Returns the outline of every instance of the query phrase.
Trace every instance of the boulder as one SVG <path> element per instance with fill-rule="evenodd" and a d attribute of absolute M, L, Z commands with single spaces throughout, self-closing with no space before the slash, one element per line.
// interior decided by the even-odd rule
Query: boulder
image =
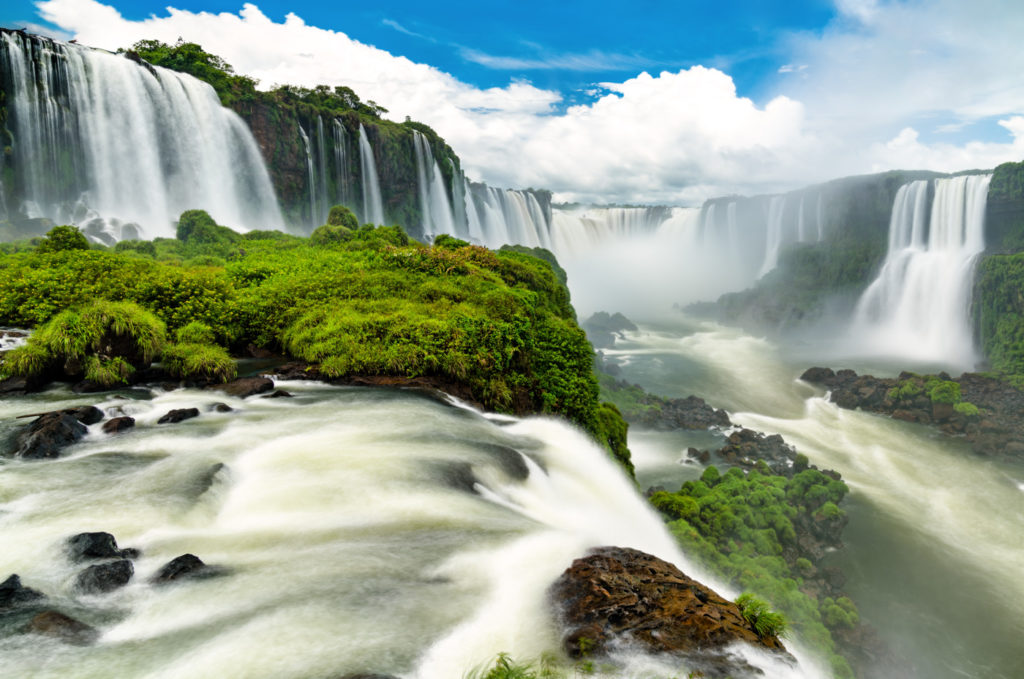
<path fill-rule="evenodd" d="M 563 647 L 570 656 L 605 655 L 617 644 L 625 643 L 652 653 L 671 653 L 680 655 L 710 676 L 745 674 L 749 669 L 740 659 L 726 657 L 725 647 L 741 642 L 783 653 L 784 647 L 776 636 L 759 636 L 754 628 L 742 615 L 738 606 L 685 575 L 672 564 L 638 550 L 614 547 L 600 547 L 574 562 L 551 587 L 549 593 L 564 629 Z"/>
<path fill-rule="evenodd" d="M 274 381 L 265 377 L 248 377 L 246 378 L 240 378 L 227 383 L 214 386 L 213 388 L 224 392 L 231 396 L 243 398 L 272 391 L 274 387 Z"/>
<path fill-rule="evenodd" d="M 161 417 L 157 420 L 157 424 L 176 423 L 199 416 L 199 412 L 198 408 L 189 408 L 187 409 L 173 409 Z"/>
<path fill-rule="evenodd" d="M 135 419 L 128 416 L 123 416 L 119 417 L 116 417 L 104 423 L 102 429 L 104 433 L 113 434 L 124 431 L 135 426 Z"/>
<path fill-rule="evenodd" d="M 125 549 L 118 548 L 114 536 L 105 532 L 88 532 L 77 534 L 67 539 L 65 550 L 68 557 L 72 562 L 78 563 L 89 560 L 104 559 L 131 559 L 138 558 L 139 551 L 131 548 Z"/>
<path fill-rule="evenodd" d="M 97 594 L 110 592 L 126 585 L 134 574 L 134 567 L 130 560 L 124 559 L 90 566 L 78 574 L 75 583 L 75 589 L 87 594 Z"/>
<path fill-rule="evenodd" d="M 200 558 L 192 554 L 184 554 L 167 563 L 156 573 L 151 580 L 154 584 L 165 584 L 186 579 L 198 579 L 212 577 L 224 574 L 224 568 L 206 565 Z"/>
<path fill-rule="evenodd" d="M 25 632 L 50 637 L 74 645 L 88 645 L 96 642 L 100 635 L 96 629 L 57 611 L 50 610 L 39 613 L 31 619 L 25 628 Z"/>
<path fill-rule="evenodd" d="M 287 391 L 282 389 L 278 389 L 272 393 L 262 396 L 262 398 L 293 398 L 293 394 Z"/>
<path fill-rule="evenodd" d="M 210 409 L 214 412 L 223 413 L 228 412 L 232 412 L 234 408 L 222 402 L 218 402 L 210 405 Z"/>
<path fill-rule="evenodd" d="M 13 574 L 0 584 L 0 612 L 17 606 L 44 598 L 44 595 L 39 591 L 26 587 L 22 584 L 18 575 Z"/>
<path fill-rule="evenodd" d="M 92 406 L 83 406 L 74 408 L 40 414 L 37 418 L 17 435 L 13 455 L 27 459 L 52 459 L 60 456 L 63 448 L 83 438 L 87 431 L 86 425 L 93 424 L 101 420 L 104 412 Z"/>

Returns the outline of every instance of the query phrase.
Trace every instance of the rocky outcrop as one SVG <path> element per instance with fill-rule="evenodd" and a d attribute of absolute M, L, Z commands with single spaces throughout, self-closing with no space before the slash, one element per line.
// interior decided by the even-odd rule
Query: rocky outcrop
<path fill-rule="evenodd" d="M 134 573 L 134 567 L 130 560 L 124 559 L 90 566 L 78 574 L 75 581 L 75 589 L 86 594 L 98 594 L 107 593 L 127 585 Z"/>
<path fill-rule="evenodd" d="M 725 648 L 739 641 L 769 650 L 783 652 L 784 648 L 776 636 L 759 636 L 753 625 L 744 618 L 738 606 L 684 574 L 672 564 L 638 550 L 615 547 L 600 547 L 574 562 L 551 587 L 549 593 L 564 631 L 563 648 L 572 657 L 606 655 L 619 643 L 642 648 L 648 652 L 677 654 L 706 677 L 744 676 L 752 671 L 739 658 L 727 655 Z"/>
<path fill-rule="evenodd" d="M 205 564 L 201 559 L 192 554 L 184 554 L 174 559 L 163 566 L 151 580 L 155 584 L 166 584 L 181 580 L 206 578 L 220 575 L 225 572 L 223 568 Z"/>
<path fill-rule="evenodd" d="M 54 638 L 72 645 L 89 645 L 98 640 L 100 633 L 94 628 L 77 620 L 57 611 L 49 610 L 40 613 L 33 617 L 26 626 L 24 632 Z"/>
<path fill-rule="evenodd" d="M 102 429 L 104 433 L 113 434 L 122 432 L 135 426 L 135 419 L 129 416 L 123 416 L 119 417 L 113 418 L 103 424 Z"/>
<path fill-rule="evenodd" d="M 217 385 L 211 388 L 222 391 L 231 396 L 239 398 L 243 398 L 272 391 L 274 387 L 274 381 L 265 377 L 247 377 L 245 378 L 240 378 L 224 384 Z"/>
<path fill-rule="evenodd" d="M 119 548 L 113 535 L 105 532 L 86 532 L 70 537 L 65 544 L 65 552 L 71 561 L 77 563 L 90 560 L 105 559 L 134 559 L 139 557 L 139 550 L 131 548 L 123 549 Z"/>
<path fill-rule="evenodd" d="M 174 409 L 168 412 L 159 418 L 157 422 L 159 424 L 169 424 L 178 423 L 188 419 L 194 418 L 199 416 L 199 410 L 196 408 L 189 408 L 187 409 Z"/>
<path fill-rule="evenodd" d="M 771 473 L 789 478 L 809 466 L 805 457 L 799 455 L 793 447 L 786 443 L 780 435 L 768 435 L 745 428 L 733 432 L 729 435 L 724 446 L 715 452 L 716 456 L 731 465 L 749 469 L 759 469 L 762 462 Z M 706 464 L 711 459 L 710 451 L 700 451 L 691 447 L 687 455 Z"/>
<path fill-rule="evenodd" d="M 896 378 L 879 378 L 868 375 L 859 375 L 852 370 L 834 370 L 816 367 L 806 370 L 801 379 L 829 390 L 829 399 L 841 408 L 858 409 L 887 415 L 905 421 L 934 426 L 947 435 L 964 437 L 978 454 L 1024 460 L 1024 391 L 998 379 L 975 373 L 966 373 L 955 379 L 944 373 L 932 377 L 903 372 Z M 923 387 L 931 379 L 957 383 L 960 399 L 977 407 L 978 415 L 958 411 L 953 404 L 933 400 Z"/>
<path fill-rule="evenodd" d="M 604 311 L 595 313 L 580 325 L 595 349 L 609 348 L 613 347 L 617 338 L 621 337 L 622 331 L 634 331 L 638 329 L 636 325 L 621 313 L 610 314 Z"/>
<path fill-rule="evenodd" d="M 51 459 L 59 457 L 65 447 L 83 438 L 87 431 L 87 425 L 93 424 L 102 420 L 103 412 L 92 406 L 84 406 L 40 414 L 34 421 L 17 434 L 14 449 L 9 452 L 12 456 L 27 459 Z"/>
<path fill-rule="evenodd" d="M 20 578 L 17 574 L 13 574 L 0 584 L 0 612 L 1 612 L 29 603 L 39 601 L 45 597 L 41 592 L 25 586 L 21 582 Z"/>

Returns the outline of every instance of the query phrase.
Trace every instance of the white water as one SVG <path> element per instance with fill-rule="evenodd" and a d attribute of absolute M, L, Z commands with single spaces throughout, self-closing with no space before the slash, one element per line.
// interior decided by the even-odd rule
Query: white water
<path fill-rule="evenodd" d="M 487 416 L 410 393 L 285 382 L 296 399 L 232 399 L 207 391 L 181 390 L 132 401 L 112 395 L 89 399 L 111 414 L 125 413 L 137 418 L 136 428 L 117 436 L 102 435 L 99 424 L 61 460 L 0 465 L 1 575 L 18 572 L 26 585 L 45 591 L 55 605 L 100 628 L 103 636 L 94 647 L 69 647 L 43 638 L 0 635 L 0 654 L 9 677 L 94 677 L 268 676 L 304 678 L 374 671 L 421 679 L 452 679 L 506 651 L 525 659 L 556 651 L 560 642 L 544 597 L 554 579 L 589 548 L 609 544 L 639 548 L 672 561 L 689 574 L 709 580 L 682 555 L 660 521 L 608 457 L 583 434 L 558 421 Z M 131 585 L 110 595 L 81 597 L 69 587 L 76 569 L 60 554 L 63 539 L 86 529 L 111 531 L 122 545 L 143 549 Z M 164 562 L 186 551 L 231 570 L 223 577 L 157 588 L 145 582 Z M 9 430 L 14 416 L 84 401 L 68 392 L 2 401 Z M 797 650 L 802 669 L 783 667 L 753 652 L 743 654 L 778 677 L 818 677 L 813 662 Z M 167 409 L 198 406 L 203 415 L 175 426 L 155 424 Z M 614 677 L 660 676 L 628 668 L 650 668 L 652 660 L 626 654 Z M 209 407 L 218 400 L 232 405 L 233 413 L 215 413 Z"/>
<path fill-rule="evenodd" d="M 300 124 L 298 127 L 306 156 L 307 176 L 307 181 L 309 197 L 309 211 L 311 224 L 316 221 L 317 207 L 317 196 L 316 189 L 317 185 L 314 168 L 313 156 L 309 137 Z"/>
<path fill-rule="evenodd" d="M 425 235 L 456 234 L 455 219 L 445 186 L 444 179 L 426 139 L 421 132 L 413 130 L 413 138 L 417 167 L 419 203 L 421 215 L 421 230 Z"/>
<path fill-rule="evenodd" d="M 933 180 L 934 199 L 928 204 L 929 181 L 916 181 L 901 187 L 894 202 L 890 224 L 888 253 L 880 273 L 863 294 L 855 312 L 854 331 L 860 350 L 869 354 L 907 357 L 947 364 L 955 369 L 970 370 L 978 360 L 970 319 L 971 289 L 976 258 L 984 250 L 984 216 L 990 175 L 974 175 Z"/>
<path fill-rule="evenodd" d="M 373 150 L 368 140 L 364 127 L 360 123 L 359 132 L 359 145 L 362 183 L 363 209 L 361 217 L 363 223 L 384 224 L 385 219 L 378 174 Z"/>
<path fill-rule="evenodd" d="M 145 237 L 173 236 L 172 223 L 186 209 L 205 208 L 217 221 L 242 231 L 254 228 L 279 229 L 283 224 L 268 174 L 251 133 L 240 117 L 222 106 L 213 88 L 195 78 L 156 67 L 144 68 L 120 55 L 13 33 L 3 33 L 0 49 L 3 67 L 10 72 L 13 89 L 7 94 L 16 165 L 24 183 L 22 208 L 31 216 L 46 216 L 56 221 L 83 224 L 100 218 L 116 238 L 119 223 L 138 223 Z"/>

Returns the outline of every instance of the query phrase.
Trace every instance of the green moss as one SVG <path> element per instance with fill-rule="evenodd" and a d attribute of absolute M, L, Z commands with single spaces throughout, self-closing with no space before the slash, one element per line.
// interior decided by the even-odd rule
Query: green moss
<path fill-rule="evenodd" d="M 121 357 L 107 358 L 93 355 L 88 357 L 85 362 L 85 379 L 108 388 L 120 385 L 126 385 L 135 370 L 130 364 Z"/>
<path fill-rule="evenodd" d="M 954 405 L 954 410 L 960 414 L 969 417 L 979 417 L 979 410 L 977 406 L 969 402 L 961 402 Z"/>
<path fill-rule="evenodd" d="M 961 401 L 960 387 L 959 383 L 952 381 L 947 381 L 935 380 L 929 383 L 925 387 L 930 387 L 928 393 L 929 397 L 933 403 L 946 404 L 957 404 Z"/>
<path fill-rule="evenodd" d="M 736 603 L 747 622 L 753 626 L 760 638 L 774 636 L 779 637 L 784 635 L 788 626 L 784 617 L 780 614 L 771 610 L 767 603 L 750 593 L 743 593 L 736 599 Z"/>

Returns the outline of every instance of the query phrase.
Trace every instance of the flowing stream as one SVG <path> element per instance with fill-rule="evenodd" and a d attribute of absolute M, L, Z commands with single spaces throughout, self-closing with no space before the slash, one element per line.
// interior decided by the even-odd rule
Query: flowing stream
<path fill-rule="evenodd" d="M 112 437 L 97 426 L 61 460 L 5 462 L 0 468 L 0 574 L 19 573 L 25 585 L 44 591 L 54 605 L 103 631 L 96 646 L 77 647 L 0 628 L 0 652 L 6 677 L 333 677 L 364 671 L 392 673 L 407 679 L 456 679 L 505 651 L 525 659 L 557 651 L 559 641 L 544 593 L 559 574 L 590 547 L 608 544 L 635 547 L 671 560 L 692 575 L 717 584 L 682 555 L 660 521 L 610 459 L 578 431 L 557 420 L 486 415 L 415 392 L 295 383 L 282 383 L 296 398 L 238 400 L 205 390 L 131 391 L 84 398 L 61 389 L 3 402 L 5 436 L 19 423 L 15 416 L 87 402 L 137 418 L 136 428 Z M 142 549 L 131 584 L 111 595 L 75 595 L 71 584 L 78 569 L 62 553 L 63 540 L 79 531 L 113 532 L 120 545 Z M 221 577 L 157 587 L 147 582 L 162 565 L 184 552 L 229 570 Z M 820 677 L 813 661 L 796 647 L 798 668 L 745 651 L 751 661 L 777 677 Z M 681 669 L 625 653 L 612 677 L 668 677 Z M 201 416 L 175 425 L 156 425 L 158 417 L 172 408 L 199 407 Z M 220 414 L 211 408 L 219 400 L 234 409 Z"/>

